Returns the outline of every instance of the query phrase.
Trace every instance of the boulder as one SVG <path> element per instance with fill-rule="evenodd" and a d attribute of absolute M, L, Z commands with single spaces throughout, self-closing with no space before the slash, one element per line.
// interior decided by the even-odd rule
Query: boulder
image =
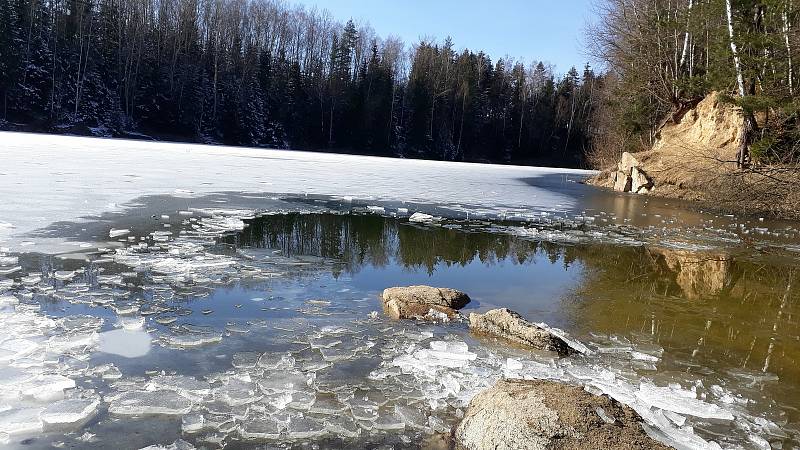
<path fill-rule="evenodd" d="M 473 332 L 496 336 L 524 346 L 556 352 L 560 355 L 565 356 L 577 352 L 583 352 L 585 347 L 573 348 L 562 336 L 558 336 L 553 330 L 528 322 L 517 313 L 505 308 L 489 310 L 484 314 L 473 313 L 469 314 L 469 327 Z"/>
<path fill-rule="evenodd" d="M 425 286 L 409 286 L 407 287 L 396 287 L 385 289 L 382 294 L 382 299 L 385 309 L 390 316 L 399 319 L 440 319 L 444 318 L 451 319 L 458 316 L 457 310 L 463 308 L 470 300 L 469 296 L 463 292 L 454 289 Z"/>
<path fill-rule="evenodd" d="M 465 450 L 512 450 L 521 449 L 534 450 L 557 449 L 591 450 L 600 449 L 650 449 L 661 450 L 670 448 L 648 437 L 641 425 L 642 419 L 630 408 L 621 404 L 605 395 L 599 396 L 588 393 L 583 388 L 550 381 L 538 380 L 501 380 L 492 387 L 476 395 L 469 404 L 462 420 L 454 430 L 455 448 Z"/>
<path fill-rule="evenodd" d="M 630 192 L 637 193 L 649 193 L 653 186 L 653 182 L 641 168 L 633 166 L 631 173 L 631 181 Z"/>
<path fill-rule="evenodd" d="M 616 171 L 614 177 L 614 190 L 621 192 L 628 192 L 631 190 L 632 182 L 632 178 L 627 173 L 620 171 Z"/>
<path fill-rule="evenodd" d="M 640 166 L 640 162 L 629 152 L 623 152 L 621 159 L 618 165 L 619 170 L 627 175 L 631 175 L 632 169 Z"/>

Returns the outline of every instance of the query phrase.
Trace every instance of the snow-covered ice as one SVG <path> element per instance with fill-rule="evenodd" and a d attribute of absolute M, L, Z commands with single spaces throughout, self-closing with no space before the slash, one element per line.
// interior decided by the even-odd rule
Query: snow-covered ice
<path fill-rule="evenodd" d="M 270 182 L 269 191 L 286 194 L 308 194 L 433 204 L 488 205 L 534 209 L 573 204 L 573 198 L 547 189 L 532 186 L 524 181 L 546 175 L 573 176 L 578 179 L 592 174 L 588 171 L 382 158 L 334 154 L 167 143 L 1 132 L 0 139 L 3 143 L 3 175 L 0 179 L 0 215 L 6 226 L 0 226 L 0 240 L 12 234 L 21 235 L 59 221 L 71 221 L 113 210 L 140 196 L 164 194 L 191 197 L 216 192 L 264 192 L 264 179 Z M 113 237 L 122 237 L 126 229 L 112 230 Z M 25 195 L 19 195 L 19 180 L 24 180 Z M 120 175 L 137 174 L 122 181 Z"/>

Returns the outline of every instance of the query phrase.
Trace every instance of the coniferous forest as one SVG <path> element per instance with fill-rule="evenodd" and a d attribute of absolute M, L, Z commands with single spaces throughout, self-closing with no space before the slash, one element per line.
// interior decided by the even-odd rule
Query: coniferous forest
<path fill-rule="evenodd" d="M 602 80 L 588 67 L 559 76 L 545 63 L 529 64 L 470 50 L 458 51 L 452 41 L 404 43 L 395 38 L 377 36 L 368 24 L 339 23 L 326 12 L 271 0 L 0 0 L 0 128 L 107 136 L 138 137 L 249 146 L 333 151 L 401 157 L 580 166 L 587 149 L 594 93 Z"/>

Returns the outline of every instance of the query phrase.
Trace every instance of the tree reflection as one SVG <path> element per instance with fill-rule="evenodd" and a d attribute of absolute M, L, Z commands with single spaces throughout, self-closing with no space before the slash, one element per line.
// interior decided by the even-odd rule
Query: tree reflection
<path fill-rule="evenodd" d="M 383 267 L 391 263 L 413 270 L 425 269 L 431 275 L 438 266 L 467 265 L 477 260 L 486 265 L 493 265 L 500 261 L 508 260 L 518 264 L 525 264 L 533 260 L 539 248 L 539 243 L 508 235 L 480 232 L 470 232 L 440 227 L 429 227 L 421 228 L 411 224 L 369 215 L 307 214 L 286 214 L 261 217 L 252 221 L 244 231 L 236 236 L 228 238 L 229 243 L 244 247 L 266 248 L 280 250 L 284 256 L 308 255 L 340 260 L 348 273 L 356 273 L 367 265 Z M 549 247 L 553 260 L 559 259 L 561 251 L 560 247 Z"/>
<path fill-rule="evenodd" d="M 571 332 L 587 337 L 590 333 L 612 334 L 653 341 L 668 350 L 675 370 L 700 367 L 713 370 L 738 368 L 758 372 L 773 372 L 784 378 L 800 379 L 800 346 L 796 346 L 799 334 L 798 273 L 792 269 L 795 260 L 746 255 L 654 247 L 629 247 L 595 243 L 575 245 L 536 241 L 507 234 L 418 225 L 371 215 L 289 214 L 263 217 L 252 221 L 241 235 L 230 238 L 235 245 L 281 250 L 284 255 L 310 255 L 339 260 L 343 271 L 353 274 L 367 266 L 384 267 L 392 265 L 433 274 L 438 268 L 480 262 L 491 271 L 497 263 L 528 264 L 543 261 L 570 267 L 578 263 L 581 269 L 579 280 L 563 304 Z"/>

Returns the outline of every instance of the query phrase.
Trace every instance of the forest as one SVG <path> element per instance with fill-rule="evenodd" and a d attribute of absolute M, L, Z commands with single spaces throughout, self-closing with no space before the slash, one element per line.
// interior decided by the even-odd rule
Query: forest
<path fill-rule="evenodd" d="M 797 52 L 800 11 L 791 0 L 597 0 L 585 35 L 586 55 L 600 71 L 588 66 L 558 74 L 547 62 L 493 58 L 480 50 L 458 49 L 452 40 L 406 43 L 392 36 L 379 37 L 367 23 L 339 22 L 326 11 L 277 0 L 0 0 L 0 129 L 141 138 L 447 160 L 585 167 L 605 167 L 623 152 L 649 149 L 663 124 L 678 118 L 714 90 L 743 110 L 745 135 L 738 163 L 743 167 L 754 161 L 788 164 L 798 160 Z"/>
<path fill-rule="evenodd" d="M 546 62 L 525 63 L 508 58 L 494 59 L 481 51 L 457 50 L 453 41 L 405 43 L 394 37 L 378 37 L 368 24 L 341 23 L 323 11 L 273 0 L 0 0 L 0 128 L 61 133 L 150 138 L 219 144 L 345 152 L 376 155 L 447 160 L 571 166 L 583 166 L 588 147 L 594 94 L 602 80 L 587 66 L 580 72 L 574 68 L 561 77 Z"/>
<path fill-rule="evenodd" d="M 793 0 L 603 0 L 595 4 L 597 21 L 587 32 L 588 51 L 606 65 L 604 90 L 595 108 L 592 136 L 592 157 L 597 159 L 594 165 L 601 166 L 624 150 L 635 151 L 649 148 L 654 142 L 662 125 L 670 121 L 679 121 L 681 116 L 711 92 L 716 91 L 742 111 L 743 121 L 737 165 L 742 169 L 757 164 L 780 164 L 783 170 L 796 170 L 800 139 L 797 96 L 798 76 L 795 66 L 800 42 L 797 27 L 800 11 Z"/>

